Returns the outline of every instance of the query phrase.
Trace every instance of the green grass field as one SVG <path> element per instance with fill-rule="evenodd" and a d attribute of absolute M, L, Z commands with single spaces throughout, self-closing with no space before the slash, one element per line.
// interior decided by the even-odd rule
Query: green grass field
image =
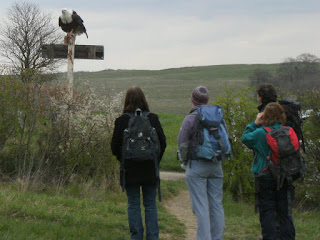
<path fill-rule="evenodd" d="M 183 171 L 181 170 L 179 161 L 177 159 L 177 139 L 180 127 L 183 120 L 185 116 L 180 114 L 164 113 L 160 113 L 159 116 L 160 121 L 163 127 L 167 140 L 167 147 L 164 155 L 160 165 L 161 169 L 161 170 L 174 171 Z"/>
<path fill-rule="evenodd" d="M 127 207 L 125 194 L 120 191 L 114 192 L 103 192 L 93 189 L 89 191 L 87 186 L 70 186 L 62 190 L 57 196 L 53 187 L 41 192 L 24 192 L 17 191 L 16 186 L 0 184 L 0 239 L 9 240 L 23 239 L 28 240 L 49 240 L 53 239 L 84 240 L 90 239 L 95 240 L 107 239 L 114 240 L 122 240 L 130 238 L 127 220 Z M 256 240 L 260 233 L 260 226 L 258 216 L 254 214 L 253 205 L 234 202 L 229 194 L 225 192 L 224 197 L 225 220 L 226 228 L 224 239 L 229 240 Z M 166 211 L 163 205 L 165 201 L 177 195 L 180 189 L 186 189 L 186 183 L 174 181 L 162 181 L 162 196 L 164 202 L 158 203 L 159 217 L 160 239 L 165 240 L 183 240 L 185 236 L 185 226 L 172 215 Z M 297 235 L 296 239 L 303 240 L 320 239 L 319 212 L 300 212 L 294 211 L 294 218 Z"/>
<path fill-rule="evenodd" d="M 89 81 L 90 86 L 94 88 L 96 93 L 101 96 L 111 96 L 125 90 L 131 86 L 139 86 L 144 90 L 152 112 L 156 112 L 186 114 L 191 108 L 190 97 L 192 90 L 199 85 L 204 85 L 210 90 L 210 96 L 212 101 L 223 93 L 225 88 L 237 86 L 240 88 L 248 86 L 248 76 L 258 68 L 268 71 L 272 73 L 276 71 L 278 64 L 265 64 L 261 65 L 257 64 L 249 65 L 239 64 L 237 65 L 224 65 L 178 68 L 172 69 L 148 71 L 144 70 L 109 70 L 97 72 L 80 72 L 76 73 L 74 78 L 75 84 L 82 84 Z"/>

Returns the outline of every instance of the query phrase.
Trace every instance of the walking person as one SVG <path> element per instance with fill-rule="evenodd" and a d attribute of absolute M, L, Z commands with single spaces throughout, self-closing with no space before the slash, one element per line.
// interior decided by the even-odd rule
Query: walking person
<path fill-rule="evenodd" d="M 120 182 L 123 188 L 125 188 L 128 200 L 128 219 L 131 236 L 131 240 L 142 240 L 144 233 L 143 221 L 142 220 L 140 202 L 140 191 L 142 188 L 143 204 L 145 212 L 146 236 L 146 240 L 155 240 L 159 239 L 158 216 L 156 202 L 157 189 L 160 181 L 157 171 L 166 147 L 166 139 L 158 117 L 155 113 L 150 113 L 149 107 L 144 94 L 140 87 L 130 87 L 126 93 L 125 101 L 123 109 L 123 114 L 115 120 L 114 130 L 111 145 L 112 153 L 116 156 L 119 161 L 123 160 L 124 131 L 127 130 L 131 116 L 135 115 L 137 109 L 141 110 L 142 116 L 146 116 L 148 118 L 147 122 L 155 129 L 160 145 L 160 152 L 157 161 L 138 161 L 126 161 L 121 168 L 120 175 Z"/>
<path fill-rule="evenodd" d="M 223 193 L 223 177 L 222 162 L 216 158 L 208 160 L 201 159 L 197 154 L 196 151 L 199 141 L 199 122 L 198 111 L 208 106 L 209 97 L 209 93 L 206 87 L 202 86 L 198 86 L 193 90 L 191 97 L 191 101 L 194 106 L 184 120 L 181 127 L 178 138 L 178 146 L 182 163 L 186 168 L 186 180 L 188 187 L 193 211 L 197 220 L 197 240 L 216 240 L 223 239 L 224 230 L 225 226 L 224 211 L 222 203 Z M 220 108 L 216 105 L 214 105 L 216 110 L 221 113 Z M 224 121 L 223 122 L 223 123 L 226 128 Z"/>
<path fill-rule="evenodd" d="M 275 129 L 282 129 L 283 125 L 286 121 L 286 116 L 283 108 L 279 103 L 272 102 L 265 106 L 264 112 L 258 113 L 256 120 L 247 126 L 241 140 L 246 146 L 254 150 L 254 158 L 252 166 L 252 171 L 255 178 L 255 186 L 261 225 L 263 238 L 265 240 L 271 240 L 282 239 L 291 240 L 295 239 L 295 229 L 291 212 L 292 203 L 294 196 L 294 184 L 284 181 L 280 189 L 276 180 L 272 176 L 270 169 L 268 166 L 267 159 L 270 153 L 270 148 L 267 142 L 266 137 L 267 132 L 263 127 L 267 127 L 272 130 Z M 299 144 L 298 139 L 293 130 L 295 137 L 295 147 L 299 149 Z M 279 237 L 277 237 L 277 216 L 279 220 Z"/>

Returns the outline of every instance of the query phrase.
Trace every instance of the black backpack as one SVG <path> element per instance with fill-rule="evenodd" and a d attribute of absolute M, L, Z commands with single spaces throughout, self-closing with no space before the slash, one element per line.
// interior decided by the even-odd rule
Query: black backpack
<path fill-rule="evenodd" d="M 148 116 L 151 112 L 142 112 L 139 108 L 133 113 L 124 113 L 130 117 L 128 126 L 124 131 L 123 140 L 121 165 L 123 173 L 123 177 L 122 181 L 123 191 L 125 188 L 125 177 L 126 173 L 125 164 L 128 161 L 134 161 L 139 162 L 150 161 L 154 162 L 156 178 L 158 183 L 159 195 L 159 201 L 160 199 L 160 189 L 159 168 L 160 148 L 160 144 L 157 133 L 155 128 L 151 126 Z"/>
<path fill-rule="evenodd" d="M 284 109 L 286 116 L 286 121 L 285 126 L 289 126 L 293 128 L 298 138 L 298 139 L 302 141 L 302 148 L 305 153 L 304 139 L 303 136 L 302 127 L 302 123 L 303 121 L 300 116 L 301 106 L 299 102 L 295 99 L 291 98 L 285 98 L 281 100 L 280 99 L 279 103 Z"/>

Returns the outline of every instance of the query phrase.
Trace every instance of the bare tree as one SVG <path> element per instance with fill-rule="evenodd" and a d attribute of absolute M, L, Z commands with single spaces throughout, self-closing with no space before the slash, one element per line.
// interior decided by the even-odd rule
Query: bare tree
<path fill-rule="evenodd" d="M 57 68 L 59 60 L 55 59 L 42 58 L 41 47 L 44 44 L 50 44 L 62 41 L 63 37 L 58 31 L 58 25 L 52 25 L 52 15 L 41 11 L 38 5 L 26 2 L 16 2 L 7 10 L 7 14 L 2 22 L 0 34 L 0 54 L 5 58 L 6 58 L 16 74 L 20 75 L 24 81 L 28 81 L 33 74 L 51 71 Z"/>
<path fill-rule="evenodd" d="M 281 63 L 278 69 L 277 73 L 277 77 L 279 86 L 287 90 L 303 91 L 307 89 L 318 88 L 319 86 L 320 70 L 319 66 L 320 60 L 317 56 L 307 53 L 304 53 L 295 58 L 288 58 L 285 62 Z"/>
<path fill-rule="evenodd" d="M 269 83 L 274 84 L 275 81 L 273 76 L 272 75 L 272 74 L 265 70 L 261 69 L 257 68 L 259 69 L 255 69 L 253 73 L 249 76 L 250 84 L 252 86 L 258 86 L 263 83 Z"/>

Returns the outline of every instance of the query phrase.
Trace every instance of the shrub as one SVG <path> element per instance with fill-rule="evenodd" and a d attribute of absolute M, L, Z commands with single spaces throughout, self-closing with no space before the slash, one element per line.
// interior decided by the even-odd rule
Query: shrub
<path fill-rule="evenodd" d="M 224 164 L 225 183 L 224 187 L 230 190 L 235 200 L 241 200 L 252 201 L 254 194 L 254 184 L 252 174 L 250 170 L 253 158 L 253 151 L 242 146 L 240 139 L 247 124 L 253 121 L 257 112 L 256 108 L 257 106 L 250 88 L 239 91 L 234 88 L 225 90 L 225 95 L 217 100 L 217 104 L 222 105 L 225 120 L 229 128 L 234 154 L 233 160 L 227 160 Z M 296 197 L 295 204 L 301 208 L 316 209 L 320 207 L 318 199 L 320 192 L 320 140 L 320 90 L 313 90 L 305 92 L 302 98 L 302 106 L 306 109 L 312 109 L 311 116 L 304 121 L 303 129 L 306 149 L 305 157 L 307 161 L 306 177 L 304 182 L 295 181 L 296 191 Z M 286 91 L 285 96 L 293 96 L 295 95 Z"/>
<path fill-rule="evenodd" d="M 301 206 L 305 208 L 320 208 L 319 200 L 320 190 L 320 124 L 320 90 L 310 90 L 305 93 L 303 97 L 303 101 L 305 108 L 313 110 L 308 118 L 304 121 L 303 130 L 305 142 L 306 152 L 305 156 L 306 160 L 306 176 L 304 182 L 295 184 L 297 185 L 296 198 L 296 202 Z"/>
<path fill-rule="evenodd" d="M 251 164 L 253 157 L 253 152 L 242 145 L 241 138 L 247 124 L 253 121 L 257 113 L 256 109 L 257 105 L 254 100 L 254 94 L 252 94 L 252 89 L 248 88 L 240 91 L 235 87 L 225 91 L 225 95 L 217 99 L 217 103 L 223 108 L 224 118 L 229 129 L 228 128 L 233 150 L 233 160 L 227 160 L 224 164 L 225 188 L 230 190 L 235 200 L 240 200 L 238 199 L 253 200 L 254 186 L 251 170 Z"/>
<path fill-rule="evenodd" d="M 103 182 L 110 188 L 117 186 L 114 182 L 118 180 L 118 163 L 112 155 L 110 148 L 110 140 L 113 128 L 113 122 L 118 113 L 117 106 L 120 106 L 123 93 L 113 99 L 98 100 L 88 85 L 74 92 L 71 100 L 65 88 L 57 85 L 42 85 L 35 83 L 23 83 L 8 77 L 0 79 L 0 101 L 3 103 L 0 108 L 1 117 L 0 122 L 0 155 L 1 159 L 0 166 L 2 173 L 6 178 L 15 179 L 22 183 L 24 190 L 39 183 L 55 183 L 60 186 L 70 181 L 92 180 L 98 184 Z"/>

